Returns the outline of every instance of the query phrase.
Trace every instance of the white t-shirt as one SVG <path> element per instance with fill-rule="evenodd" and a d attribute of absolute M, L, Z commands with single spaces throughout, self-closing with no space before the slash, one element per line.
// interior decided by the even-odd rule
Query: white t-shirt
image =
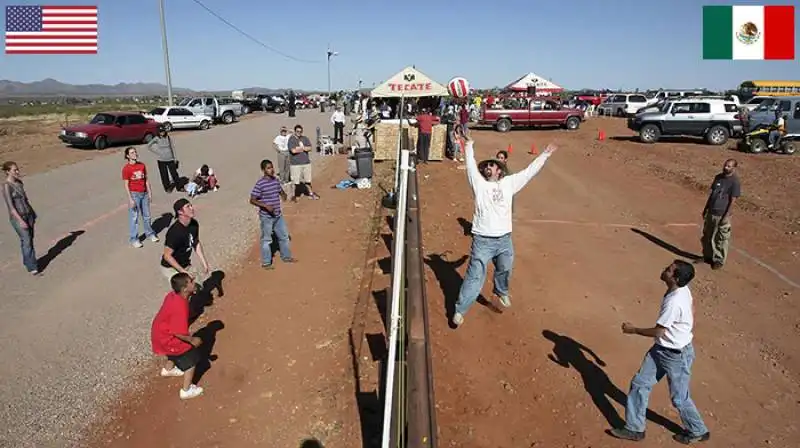
<path fill-rule="evenodd" d="M 479 171 L 474 155 L 473 142 L 466 142 L 465 154 L 466 158 L 466 168 L 468 179 L 473 191 L 475 206 L 472 224 L 472 234 L 489 237 L 497 237 L 505 235 L 512 231 L 512 198 L 540 171 L 549 157 L 550 153 L 543 153 L 535 159 L 523 170 L 517 173 L 503 177 L 501 180 L 495 182 L 486 180 Z"/>
<path fill-rule="evenodd" d="M 290 135 L 289 136 L 287 132 L 287 135 L 277 135 L 273 141 L 278 148 L 279 152 L 284 152 L 288 151 L 288 142 Z"/>
<path fill-rule="evenodd" d="M 663 297 L 659 315 L 656 324 L 666 328 L 664 335 L 660 338 L 655 338 L 655 343 L 661 346 L 673 349 L 681 349 L 691 343 L 693 338 L 693 298 L 687 285 L 679 288 Z"/>

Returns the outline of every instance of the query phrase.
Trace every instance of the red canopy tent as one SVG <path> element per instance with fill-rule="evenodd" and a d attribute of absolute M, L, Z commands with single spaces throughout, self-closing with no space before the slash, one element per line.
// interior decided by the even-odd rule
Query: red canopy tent
<path fill-rule="evenodd" d="M 532 72 L 531 72 L 510 83 L 504 89 L 516 92 L 526 92 L 530 86 L 535 86 L 537 96 L 544 96 L 562 92 L 564 88 L 544 78 L 539 76 Z"/>

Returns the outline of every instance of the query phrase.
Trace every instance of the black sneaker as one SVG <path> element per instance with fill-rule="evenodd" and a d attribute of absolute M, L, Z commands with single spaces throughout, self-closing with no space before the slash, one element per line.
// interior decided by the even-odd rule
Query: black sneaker
<path fill-rule="evenodd" d="M 616 438 L 625 440 L 634 441 L 642 441 L 645 437 L 645 432 L 636 432 L 623 428 L 615 428 L 608 431 L 608 434 Z"/>
<path fill-rule="evenodd" d="M 270 264 L 262 264 L 262 269 L 267 270 L 275 270 L 274 265 Z"/>
<path fill-rule="evenodd" d="M 706 432 L 705 434 L 699 435 L 692 435 L 684 433 L 680 434 L 675 434 L 672 439 L 677 442 L 685 445 L 689 445 L 696 442 L 707 442 L 710 438 L 710 432 Z"/>
<path fill-rule="evenodd" d="M 718 270 L 722 268 L 723 267 L 723 263 L 719 262 L 713 262 L 711 265 L 712 270 Z"/>

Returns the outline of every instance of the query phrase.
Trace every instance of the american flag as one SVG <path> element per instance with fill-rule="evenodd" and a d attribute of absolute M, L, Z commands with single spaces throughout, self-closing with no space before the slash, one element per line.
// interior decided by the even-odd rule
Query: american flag
<path fill-rule="evenodd" d="M 29 6 L 6 6 L 5 54 L 96 54 L 98 47 L 97 6 Z"/>

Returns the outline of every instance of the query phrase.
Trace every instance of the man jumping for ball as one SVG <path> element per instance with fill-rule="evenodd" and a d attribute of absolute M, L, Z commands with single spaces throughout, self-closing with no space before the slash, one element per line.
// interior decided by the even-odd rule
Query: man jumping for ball
<path fill-rule="evenodd" d="M 489 262 L 493 262 L 495 267 L 493 291 L 503 307 L 510 307 L 509 282 L 513 265 L 514 250 L 511 238 L 512 226 L 512 198 L 540 171 L 551 154 L 558 148 L 551 144 L 523 170 L 508 176 L 504 165 L 496 160 L 485 160 L 476 165 L 472 139 L 468 136 L 465 150 L 467 177 L 474 193 L 475 209 L 472 224 L 472 242 L 469 265 L 459 293 L 452 321 L 456 327 L 463 323 L 465 314 L 478 297 L 485 281 Z"/>

